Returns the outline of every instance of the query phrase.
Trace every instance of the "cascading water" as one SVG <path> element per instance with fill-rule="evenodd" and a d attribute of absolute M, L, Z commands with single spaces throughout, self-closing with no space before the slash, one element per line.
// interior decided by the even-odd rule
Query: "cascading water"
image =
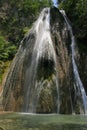
<path fill-rule="evenodd" d="M 36 33 L 36 40 L 33 51 L 32 56 L 32 58 L 30 70 L 31 75 L 28 80 L 29 80 L 29 82 L 26 96 L 25 97 L 25 104 L 24 111 L 29 112 L 36 112 L 36 108 L 38 104 L 38 100 L 40 96 L 41 90 L 42 90 L 44 85 L 46 81 L 46 80 L 43 79 L 43 75 L 42 78 L 39 82 L 37 79 L 37 77 L 38 73 L 37 70 L 39 63 L 40 60 L 42 59 L 44 62 L 46 58 L 49 65 L 50 65 L 51 60 L 54 64 L 54 68 L 55 74 L 54 81 L 56 85 L 57 95 L 58 93 L 57 105 L 58 103 L 57 108 L 57 113 L 59 110 L 59 96 L 58 92 L 59 94 L 58 85 L 58 77 L 57 70 L 56 66 L 57 68 L 56 56 L 53 44 L 51 39 L 50 30 L 50 10 L 51 9 L 47 8 L 43 10 L 39 17 L 37 21 L 35 22 L 33 30 L 34 29 Z M 34 96 L 31 96 L 32 90 L 31 91 L 32 86 L 35 86 L 34 91 Z M 32 97 L 31 101 L 29 103 L 29 99 Z M 50 84 L 48 83 L 47 83 L 48 85 Z"/>
<path fill-rule="evenodd" d="M 75 113 L 79 114 L 86 113 L 87 109 L 86 99 L 87 101 L 87 99 L 84 88 L 83 86 L 79 75 L 77 66 L 75 60 L 75 40 L 72 31 L 72 29 L 68 22 L 65 14 L 63 10 L 61 13 L 58 9 L 54 7 L 55 8 L 44 8 L 39 17 L 28 34 L 26 34 L 26 35 L 22 41 L 18 51 L 14 59 L 9 72 L 7 78 L 3 91 L 3 106 L 4 110 L 34 113 L 55 113 L 68 114 Z"/>
<path fill-rule="evenodd" d="M 83 104 L 84 109 L 84 113 L 87 114 L 87 98 L 86 93 L 84 89 L 84 87 L 80 78 L 77 66 L 75 60 L 75 38 L 72 31 L 72 28 L 69 23 L 66 15 L 64 10 L 60 10 L 61 14 L 62 13 L 65 20 L 67 24 L 68 28 L 70 32 L 71 38 L 72 43 L 71 43 L 72 57 L 72 61 L 74 74 L 75 78 L 76 84 L 77 85 L 79 94 L 81 93 L 81 96 Z"/>

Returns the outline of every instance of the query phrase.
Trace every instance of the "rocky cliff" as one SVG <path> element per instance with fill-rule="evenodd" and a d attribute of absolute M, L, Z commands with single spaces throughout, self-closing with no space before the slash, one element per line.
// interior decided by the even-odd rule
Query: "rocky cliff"
<path fill-rule="evenodd" d="M 82 100 L 81 95 L 75 81 L 72 62 L 71 41 L 70 31 L 69 30 L 63 16 L 58 9 L 54 8 L 49 9 L 47 8 L 42 11 L 42 12 L 30 31 L 24 38 L 22 41 L 18 51 L 14 59 L 7 77 L 3 92 L 3 104 L 4 110 L 17 111 L 24 112 L 49 113 L 60 113 L 67 114 L 75 112 L 73 113 L 84 113 L 84 109 Z M 78 57 L 78 52 L 75 58 L 76 60 Z M 77 49 L 74 50 L 77 52 Z"/>

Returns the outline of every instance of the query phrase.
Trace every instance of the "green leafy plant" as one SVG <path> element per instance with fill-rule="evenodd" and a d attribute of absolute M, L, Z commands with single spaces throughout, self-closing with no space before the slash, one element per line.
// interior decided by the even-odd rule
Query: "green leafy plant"
<path fill-rule="evenodd" d="M 65 10 L 74 28 L 76 36 L 77 36 L 77 38 L 83 39 L 87 37 L 87 0 L 78 0 L 80 1 L 76 0 L 65 0 L 62 2 L 61 3 L 59 8 L 61 8 Z"/>

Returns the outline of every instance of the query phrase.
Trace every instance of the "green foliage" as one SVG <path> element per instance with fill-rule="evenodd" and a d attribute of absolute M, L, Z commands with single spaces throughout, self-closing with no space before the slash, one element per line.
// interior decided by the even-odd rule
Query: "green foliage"
<path fill-rule="evenodd" d="M 66 12 L 73 25 L 74 29 L 75 27 L 76 36 L 79 38 L 86 38 L 87 36 L 87 0 L 78 0 L 80 1 L 76 0 L 67 0 L 63 1 L 60 5 L 60 8 L 63 8 Z"/>
<path fill-rule="evenodd" d="M 11 43 L 7 42 L 2 35 L 1 37 L 0 35 L 0 60 L 4 61 L 9 60 L 13 57 L 16 51 L 16 46 L 15 45 L 11 45 Z"/>
<path fill-rule="evenodd" d="M 75 25 L 78 25 L 80 33 L 80 35 L 79 33 L 80 37 L 84 37 L 87 36 L 87 0 L 78 0 L 80 1 L 76 4 L 76 8 L 75 9 L 77 13 L 76 16 L 78 19 L 75 23 L 77 24 Z"/>
<path fill-rule="evenodd" d="M 6 69 L 7 65 L 8 67 L 7 61 L 12 59 L 13 58 L 15 53 L 16 53 L 17 47 L 14 45 L 13 45 L 7 41 L 5 39 L 3 36 L 0 36 L 0 82 L 1 84 L 3 74 L 5 69 Z"/>

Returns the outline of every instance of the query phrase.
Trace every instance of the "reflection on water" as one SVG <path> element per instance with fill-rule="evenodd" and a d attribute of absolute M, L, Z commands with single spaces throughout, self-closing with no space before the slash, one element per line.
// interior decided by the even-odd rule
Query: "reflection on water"
<path fill-rule="evenodd" d="M 55 115 L 51 115 L 43 114 L 45 115 L 37 114 L 39 115 L 25 114 L 12 113 L 8 114 L 1 114 L 0 117 L 0 130 L 87 130 L 87 116 L 75 115 L 77 116 L 69 115 L 59 115 L 53 114 Z"/>

